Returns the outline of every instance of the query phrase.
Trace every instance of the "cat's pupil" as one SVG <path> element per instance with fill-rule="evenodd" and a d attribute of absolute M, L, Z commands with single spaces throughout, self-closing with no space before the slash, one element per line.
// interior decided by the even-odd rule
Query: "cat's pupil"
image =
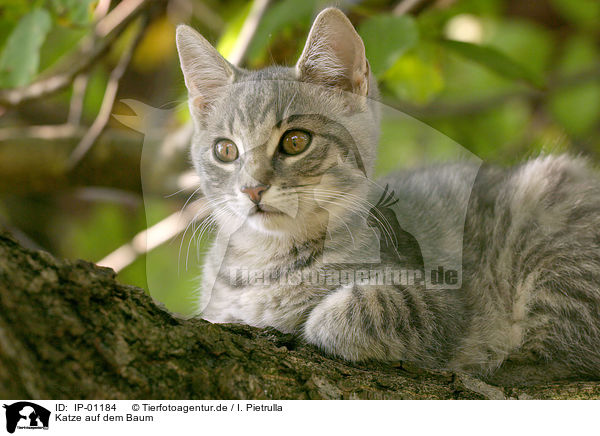
<path fill-rule="evenodd" d="M 310 143 L 311 139 L 311 135 L 307 132 L 300 130 L 293 130 L 284 134 L 282 138 L 281 145 L 282 151 L 287 154 L 292 155 L 298 154 L 302 152 L 307 148 Z"/>
<path fill-rule="evenodd" d="M 214 149 L 214 153 L 217 158 L 218 159 L 223 162 L 231 162 L 237 159 L 238 155 L 238 151 L 236 145 L 232 142 L 228 140 L 219 140 L 215 145 Z"/>

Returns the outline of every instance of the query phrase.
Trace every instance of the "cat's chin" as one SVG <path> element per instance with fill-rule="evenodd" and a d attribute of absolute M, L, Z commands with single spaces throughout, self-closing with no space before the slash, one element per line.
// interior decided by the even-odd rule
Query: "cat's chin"
<path fill-rule="evenodd" d="M 274 209 L 272 210 L 260 210 L 249 213 L 246 221 L 249 226 L 253 229 L 260 232 L 272 235 L 282 235 L 289 234 L 291 223 L 291 217 L 284 213 Z"/>

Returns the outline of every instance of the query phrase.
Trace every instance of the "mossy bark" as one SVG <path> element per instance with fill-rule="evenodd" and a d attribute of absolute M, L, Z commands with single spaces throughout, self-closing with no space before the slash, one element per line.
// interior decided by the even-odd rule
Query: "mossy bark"
<path fill-rule="evenodd" d="M 326 399 L 388 399 L 579 398 L 600 397 L 600 384 L 592 382 L 565 382 L 523 387 L 498 387 L 466 375 L 422 370 L 411 365 L 353 364 L 329 357 L 289 335 L 240 325 L 214 325 L 202 320 L 179 320 L 160 309 L 143 290 L 116 282 L 114 272 L 83 261 L 59 260 L 44 252 L 24 249 L 5 233 L 0 233 L 0 398 L 9 399 Z"/>

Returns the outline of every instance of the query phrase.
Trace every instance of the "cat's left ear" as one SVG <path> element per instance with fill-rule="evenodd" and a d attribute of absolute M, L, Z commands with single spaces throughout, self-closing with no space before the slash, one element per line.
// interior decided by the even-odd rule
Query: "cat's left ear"
<path fill-rule="evenodd" d="M 178 25 L 176 33 L 176 41 L 181 67 L 192 104 L 202 112 L 214 101 L 223 90 L 225 86 L 233 82 L 235 67 L 225 60 L 211 44 L 202 36 L 190 27 L 185 25 Z"/>
<path fill-rule="evenodd" d="M 304 49 L 296 65 L 297 72 L 300 80 L 329 86 L 334 86 L 364 96 L 368 95 L 369 87 L 369 65 L 366 59 L 364 44 L 360 37 L 345 14 L 336 8 L 327 8 L 320 13 L 315 20 L 311 29 Z"/>

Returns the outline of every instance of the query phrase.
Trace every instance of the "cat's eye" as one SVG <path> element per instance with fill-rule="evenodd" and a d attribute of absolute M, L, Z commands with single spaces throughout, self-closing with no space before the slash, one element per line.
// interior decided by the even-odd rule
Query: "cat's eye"
<path fill-rule="evenodd" d="M 221 139 L 215 143 L 214 148 L 214 153 L 217 159 L 223 162 L 232 162 L 238 158 L 238 149 L 236 145 L 232 141 L 225 139 Z"/>
<path fill-rule="evenodd" d="M 282 150 L 285 154 L 292 155 L 296 155 L 303 152 L 308 147 L 310 143 L 312 138 L 309 132 L 301 130 L 289 130 L 282 136 L 280 144 Z"/>

